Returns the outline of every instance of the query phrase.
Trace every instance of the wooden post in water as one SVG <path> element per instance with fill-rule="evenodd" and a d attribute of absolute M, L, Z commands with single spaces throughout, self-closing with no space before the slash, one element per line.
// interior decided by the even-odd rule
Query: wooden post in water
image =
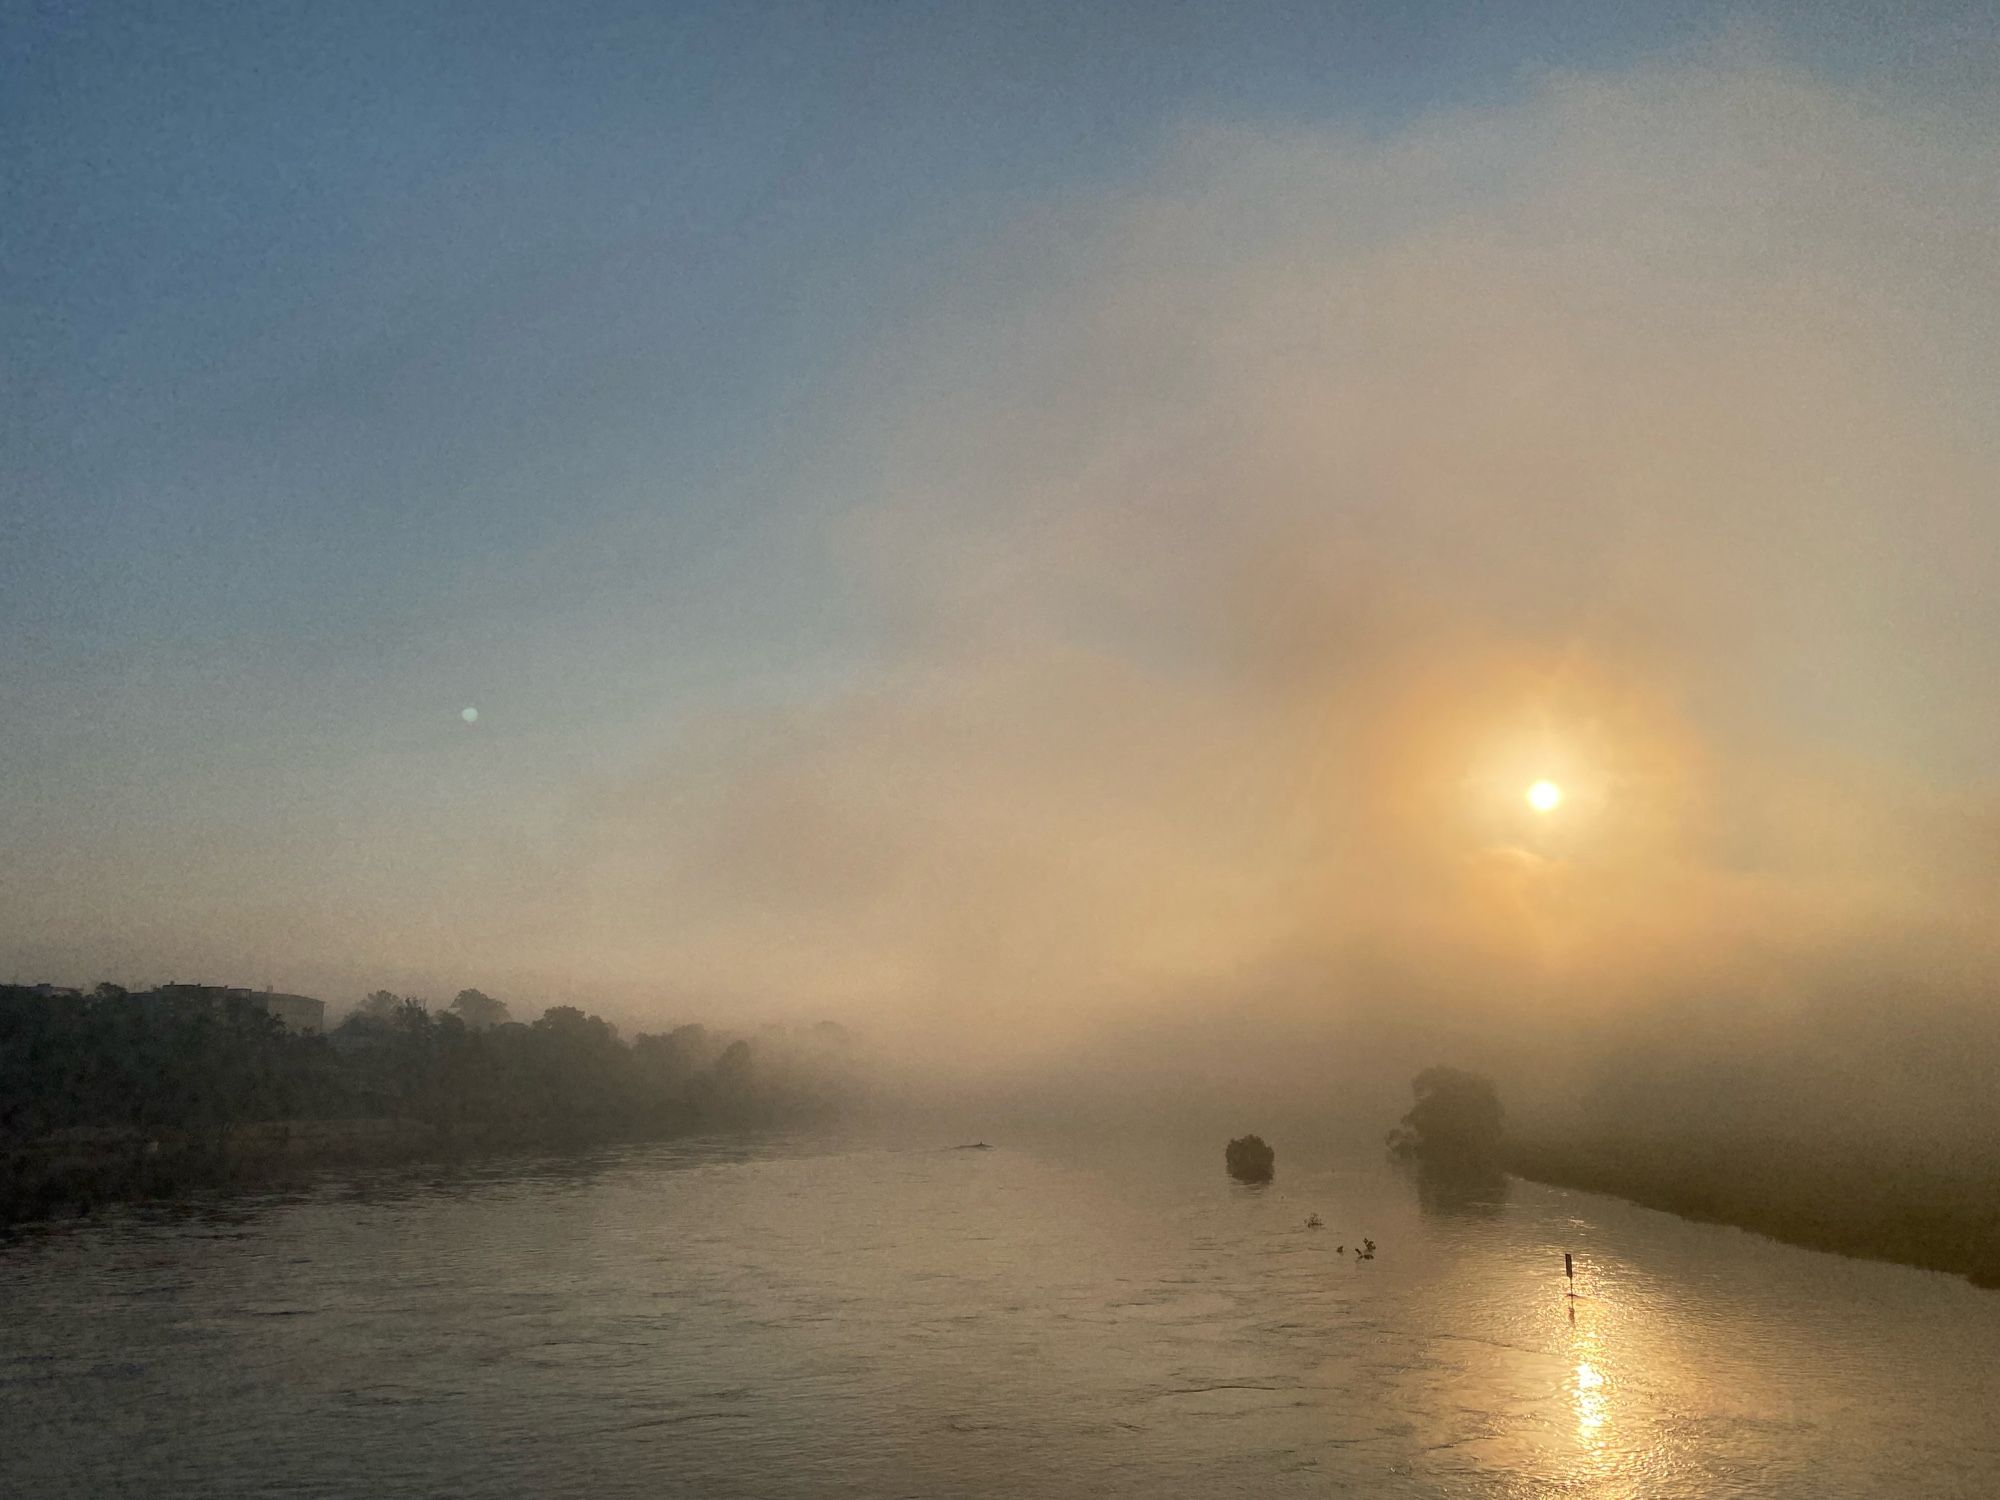
<path fill-rule="evenodd" d="M 1574 1277 L 1573 1258 L 1571 1253 L 1565 1252 L 1564 1258 L 1565 1264 L 1565 1272 L 1569 1285 L 1568 1295 L 1572 1298 L 1576 1295 L 1574 1291 Z"/>

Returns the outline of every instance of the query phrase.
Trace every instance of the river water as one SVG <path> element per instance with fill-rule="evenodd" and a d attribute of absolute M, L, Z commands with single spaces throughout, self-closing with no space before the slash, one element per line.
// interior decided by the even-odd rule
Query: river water
<path fill-rule="evenodd" d="M 1807 1252 L 1581 1194 L 1516 1183 L 1498 1209 L 1420 1203 L 1411 1183 L 1375 1162 L 1311 1166 L 1281 1148 L 1279 1181 L 1262 1190 L 1229 1183 L 1219 1154 L 774 1139 L 668 1143 L 455 1171 L 375 1174 L 294 1194 L 25 1231 L 0 1243 L 0 1494 L 12 1496 L 1319 1496 L 2000 1496 L 2000 1298 L 1952 1278 Z M 1562 1253 L 1576 1254 L 1579 1297 L 1564 1296 Z"/>

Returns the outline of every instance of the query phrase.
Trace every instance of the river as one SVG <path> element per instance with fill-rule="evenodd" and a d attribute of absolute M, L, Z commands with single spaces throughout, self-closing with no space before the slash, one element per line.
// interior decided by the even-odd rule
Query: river
<path fill-rule="evenodd" d="M 1426 1207 L 1403 1176 L 1369 1159 L 1314 1165 L 1280 1143 L 1279 1180 L 1264 1190 L 1231 1184 L 1210 1152 L 774 1138 L 670 1143 L 329 1181 L 310 1191 L 28 1229 L 0 1242 L 0 1494 L 27 1496 L 1191 1496 L 1989 1496 L 2000 1494 L 2000 1296 L 1943 1276 L 1808 1252 L 1583 1194 L 1516 1182 L 1498 1209 Z M 1576 1255 L 1578 1297 L 1565 1296 L 1563 1252 Z"/>

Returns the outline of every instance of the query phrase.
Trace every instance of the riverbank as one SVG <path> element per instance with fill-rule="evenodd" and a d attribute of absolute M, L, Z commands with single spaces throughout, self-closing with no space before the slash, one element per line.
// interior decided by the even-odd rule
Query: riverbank
<path fill-rule="evenodd" d="M 1947 1165 L 1926 1161 L 1890 1162 L 1844 1158 L 1804 1145 L 1700 1146 L 1636 1139 L 1571 1142 L 1517 1141 L 1509 1146 L 1509 1170 L 1531 1181 L 1608 1195 L 1693 1220 L 1731 1225 L 1801 1247 L 1962 1275 L 1981 1288 L 2000 1289 L 2000 1166 Z"/>
<path fill-rule="evenodd" d="M 64 1131 L 0 1150 L 0 1225 L 83 1216 L 110 1204 L 167 1200 L 192 1192 L 263 1189 L 294 1184 L 328 1172 L 429 1162 L 446 1163 L 527 1150 L 557 1150 L 631 1141 L 665 1139 L 698 1132 L 706 1122 L 692 1108 L 658 1112 L 643 1125 L 576 1122 L 560 1127 L 541 1120 L 528 1125 L 483 1122 L 449 1127 L 407 1118 L 314 1119 L 258 1122 L 234 1127 L 217 1137 L 92 1128 Z"/>

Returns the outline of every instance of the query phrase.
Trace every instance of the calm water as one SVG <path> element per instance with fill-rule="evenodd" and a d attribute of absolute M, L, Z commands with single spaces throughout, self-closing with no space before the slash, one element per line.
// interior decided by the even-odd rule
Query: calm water
<path fill-rule="evenodd" d="M 1585 1196 L 1517 1184 L 1496 1215 L 1427 1212 L 1397 1175 L 1370 1165 L 1311 1170 L 1281 1145 L 1280 1182 L 1262 1192 L 1229 1184 L 1214 1150 L 1197 1158 L 1005 1148 L 982 1152 L 775 1141 L 648 1146 L 450 1176 L 385 1176 L 170 1220 L 132 1216 L 0 1241 L 0 1492 L 8 1495 L 1287 1496 L 1989 1496 L 2000 1494 L 2000 1297 L 1943 1277 L 1812 1254 Z M 1572 1322 L 1560 1286 L 1562 1250 L 1577 1252 L 1582 1297 Z M 1372 1263 L 1335 1253 L 1365 1234 L 1381 1246 Z"/>

